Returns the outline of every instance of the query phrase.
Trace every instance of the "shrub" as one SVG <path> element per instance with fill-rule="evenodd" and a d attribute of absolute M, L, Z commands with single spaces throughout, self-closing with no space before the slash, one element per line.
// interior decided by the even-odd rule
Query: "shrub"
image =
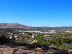
<path fill-rule="evenodd" d="M 65 49 L 65 46 L 64 45 L 59 48 L 64 49 Z"/>
<path fill-rule="evenodd" d="M 29 32 L 26 34 L 31 35 L 33 34 Z"/>
<path fill-rule="evenodd" d="M 61 41 L 61 43 L 70 43 L 72 41 L 68 38 L 63 38 Z"/>
<path fill-rule="evenodd" d="M 40 34 L 36 36 L 37 43 L 41 44 L 42 45 L 48 45 L 48 41 L 43 37 L 43 34 Z"/>
<path fill-rule="evenodd" d="M 66 45 L 65 48 L 68 49 L 72 49 L 72 45 Z"/>
<path fill-rule="evenodd" d="M 55 44 L 54 46 L 57 48 L 60 48 L 60 45 Z"/>
<path fill-rule="evenodd" d="M 10 42 L 10 40 L 3 35 L 1 36 L 0 37 L 0 44 L 2 44 Z"/>
<path fill-rule="evenodd" d="M 72 49 L 72 45 L 63 45 L 59 48 L 64 49 Z"/>

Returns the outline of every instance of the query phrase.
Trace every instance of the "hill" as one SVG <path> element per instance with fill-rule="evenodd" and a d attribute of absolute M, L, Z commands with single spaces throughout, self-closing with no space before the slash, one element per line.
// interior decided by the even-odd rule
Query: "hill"
<path fill-rule="evenodd" d="M 0 28 L 21 28 L 26 29 L 30 29 L 31 27 L 23 25 L 16 23 L 0 23 Z"/>
<path fill-rule="evenodd" d="M 55 30 L 72 30 L 72 27 L 32 27 L 24 25 L 23 25 L 16 23 L 0 23 L 0 28 L 2 28 L 7 29 L 5 28 L 13 29 L 11 28 L 16 29 L 21 29 L 25 30 L 34 31 L 38 30 L 42 31 Z"/>

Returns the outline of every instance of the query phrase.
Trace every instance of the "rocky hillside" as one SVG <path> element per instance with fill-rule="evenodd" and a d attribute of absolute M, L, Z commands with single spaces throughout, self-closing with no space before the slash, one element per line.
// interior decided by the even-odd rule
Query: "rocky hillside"
<path fill-rule="evenodd" d="M 23 25 L 16 23 L 0 23 L 0 28 L 19 28 L 30 29 L 31 27 Z"/>

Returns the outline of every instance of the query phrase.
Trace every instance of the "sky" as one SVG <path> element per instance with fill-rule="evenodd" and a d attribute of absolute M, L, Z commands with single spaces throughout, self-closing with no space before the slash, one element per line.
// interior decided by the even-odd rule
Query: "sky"
<path fill-rule="evenodd" d="M 51 27 L 55 27 L 58 26 L 56 27 L 65 26 L 72 26 L 72 0 L 0 0 L 0 23 L 18 23 L 24 25 L 35 27 L 40 26 L 46 26 L 47 28 L 47 26 Z"/>

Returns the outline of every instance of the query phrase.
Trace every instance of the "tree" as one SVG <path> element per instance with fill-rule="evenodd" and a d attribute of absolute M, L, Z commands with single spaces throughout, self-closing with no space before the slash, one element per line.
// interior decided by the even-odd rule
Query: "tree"
<path fill-rule="evenodd" d="M 37 43 L 41 44 L 42 45 L 48 45 L 48 41 L 43 37 L 43 34 L 40 34 L 36 36 Z"/>

